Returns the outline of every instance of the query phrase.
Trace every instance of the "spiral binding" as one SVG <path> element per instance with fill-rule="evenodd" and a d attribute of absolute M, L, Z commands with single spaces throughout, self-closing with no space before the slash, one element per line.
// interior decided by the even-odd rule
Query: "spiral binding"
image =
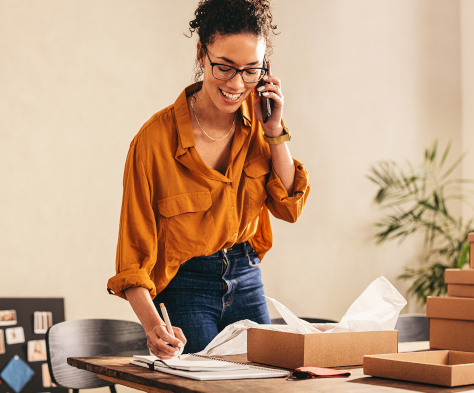
<path fill-rule="evenodd" d="M 201 358 L 215 360 L 234 364 L 241 365 L 245 365 L 250 367 L 251 368 L 268 371 L 276 372 L 280 371 L 282 373 L 289 373 L 289 371 L 285 370 L 276 369 L 257 366 L 247 364 L 228 360 L 211 357 L 202 355 L 195 354 L 191 354 L 189 355 Z"/>

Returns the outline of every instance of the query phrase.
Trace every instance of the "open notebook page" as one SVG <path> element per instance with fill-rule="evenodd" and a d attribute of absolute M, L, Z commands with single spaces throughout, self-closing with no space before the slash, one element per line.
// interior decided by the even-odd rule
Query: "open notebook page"
<path fill-rule="evenodd" d="M 225 371 L 247 369 L 250 368 L 244 364 L 235 364 L 212 359 L 205 359 L 189 355 L 181 355 L 179 360 L 177 357 L 162 361 L 163 363 L 156 361 L 158 358 L 154 356 L 149 356 L 133 355 L 134 360 L 142 361 L 148 364 L 153 364 L 154 362 L 155 367 L 167 367 L 165 366 L 187 371 L 220 371 L 227 370 Z"/>

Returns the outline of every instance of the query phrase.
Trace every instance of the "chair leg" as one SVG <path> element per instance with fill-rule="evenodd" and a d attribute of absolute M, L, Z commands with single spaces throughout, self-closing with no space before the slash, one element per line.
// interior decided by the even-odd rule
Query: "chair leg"
<path fill-rule="evenodd" d="M 109 386 L 111 393 L 116 393 L 116 390 L 115 385 L 111 385 Z"/>

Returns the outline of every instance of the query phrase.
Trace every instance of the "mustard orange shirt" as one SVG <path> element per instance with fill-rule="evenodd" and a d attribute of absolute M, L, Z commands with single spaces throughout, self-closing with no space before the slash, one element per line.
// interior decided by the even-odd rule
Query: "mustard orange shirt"
<path fill-rule="evenodd" d="M 146 287 L 153 298 L 162 291 L 176 274 L 181 264 L 193 257 L 210 255 L 222 249 L 248 240 L 261 259 L 272 246 L 272 234 L 269 211 L 277 218 L 294 223 L 303 211 L 310 189 L 307 171 L 299 161 L 294 160 L 296 170 L 293 195 L 289 196 L 280 179 L 272 167 L 270 148 L 263 138 L 263 131 L 259 122 L 253 115 L 251 94 L 241 106 L 238 126 L 234 134 L 228 167 L 225 175 L 208 167 L 197 152 L 186 97 L 201 89 L 201 82 L 185 88 L 174 104 L 155 114 L 141 129 L 131 143 L 125 166 L 123 195 L 116 260 L 116 275 L 108 280 L 108 292 L 126 298 L 123 291 L 130 287 Z"/>

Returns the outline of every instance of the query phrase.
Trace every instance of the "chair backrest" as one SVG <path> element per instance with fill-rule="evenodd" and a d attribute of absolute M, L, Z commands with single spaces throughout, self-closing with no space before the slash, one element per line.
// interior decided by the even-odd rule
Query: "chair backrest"
<path fill-rule="evenodd" d="M 426 341 L 429 341 L 429 318 L 422 314 L 401 314 L 396 323 L 395 329 L 398 330 L 398 341 L 401 342 Z"/>
<path fill-rule="evenodd" d="M 100 379 L 90 372 L 67 365 L 67 357 L 116 356 L 149 355 L 146 334 L 143 328 L 139 323 L 128 321 L 100 319 L 85 319 L 64 322 L 54 325 L 46 332 L 47 359 L 52 381 L 61 387 L 72 389 L 86 389 L 112 385 L 112 383 Z"/>
<path fill-rule="evenodd" d="M 302 319 L 310 323 L 337 323 L 337 321 L 326 319 L 312 318 L 300 317 L 300 319 Z M 276 319 L 271 319 L 271 323 L 274 324 L 286 324 L 285 320 L 282 318 L 274 318 Z"/>

